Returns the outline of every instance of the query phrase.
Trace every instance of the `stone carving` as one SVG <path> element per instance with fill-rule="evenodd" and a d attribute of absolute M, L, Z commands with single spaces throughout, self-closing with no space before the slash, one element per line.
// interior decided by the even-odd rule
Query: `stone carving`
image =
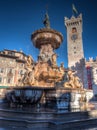
<path fill-rule="evenodd" d="M 62 62 L 59 68 L 60 72 L 64 75 L 64 63 Z"/>
<path fill-rule="evenodd" d="M 26 60 L 25 68 L 25 72 L 21 77 L 21 79 L 19 79 L 18 84 L 18 86 L 25 85 L 26 86 L 27 85 L 31 85 L 31 87 L 34 83 L 34 62 L 33 58 L 29 55 Z"/>
<path fill-rule="evenodd" d="M 82 84 L 77 76 L 74 76 L 74 74 L 75 72 L 71 70 L 68 70 L 67 74 L 68 76 L 68 82 L 67 80 L 64 84 L 64 87 L 69 88 L 82 88 Z"/>
<path fill-rule="evenodd" d="M 43 85 L 51 87 L 49 86 L 53 86 L 54 88 L 55 83 L 61 80 L 62 80 L 62 76 L 64 76 L 60 73 L 61 72 L 56 70 L 58 69 L 54 70 L 48 63 L 38 63 L 35 67 L 35 79 L 36 79 L 38 84 L 40 85 L 38 86 L 43 86 Z"/>
<path fill-rule="evenodd" d="M 26 85 L 24 86 L 29 85 L 31 86 L 34 85 L 34 68 L 33 70 L 29 72 L 25 72 L 24 76 L 22 80 L 23 85 Z"/>
<path fill-rule="evenodd" d="M 47 71 L 43 71 L 40 76 L 41 76 L 41 77 L 45 82 L 49 82 L 49 83 L 53 82 L 54 83 L 59 81 L 62 80 L 62 76 L 63 76 L 59 71 L 53 70 L 53 69 L 49 67 Z"/>
<path fill-rule="evenodd" d="M 62 80 L 63 76 L 63 75 L 60 71 L 58 67 L 53 69 L 52 66 L 51 66 L 47 63 L 43 62 L 39 62 L 33 66 L 32 62 L 30 62 L 30 66 L 28 63 L 26 63 L 25 72 L 23 76 L 19 81 L 20 82 L 19 85 L 19 87 L 21 82 L 21 85 L 28 86 L 26 85 L 35 86 L 43 86 L 41 87 L 45 86 L 49 86 L 50 88 L 50 86 L 54 87 L 56 82 L 58 82 Z"/>
<path fill-rule="evenodd" d="M 78 77 L 76 76 L 74 76 L 74 71 L 70 70 L 65 70 L 64 65 L 65 64 L 61 63 L 60 67 L 58 67 L 56 62 L 57 56 L 55 53 L 52 56 L 52 61 L 51 59 L 52 64 L 50 65 L 46 62 L 37 62 L 39 63 L 35 64 L 33 58 L 30 57 L 32 56 L 28 56 L 27 60 L 26 61 L 25 68 L 25 72 L 23 76 L 20 81 L 21 84 L 25 86 L 29 85 L 30 86 L 39 86 L 43 87 L 45 86 L 52 87 L 56 86 L 56 83 L 59 82 L 61 83 L 61 87 L 63 83 L 63 85 L 64 87 L 69 88 L 82 88 L 82 84 L 80 82 Z"/>
<path fill-rule="evenodd" d="M 32 66 L 34 62 L 33 58 L 29 55 L 28 56 L 26 62 L 25 68 L 29 71 L 32 71 L 32 67 L 34 66 Z"/>
<path fill-rule="evenodd" d="M 52 56 L 52 60 L 51 58 L 52 62 L 52 66 L 57 66 L 57 61 L 56 63 L 57 58 L 57 54 L 55 52 Z"/>
<path fill-rule="evenodd" d="M 41 45 L 40 54 L 39 55 L 39 59 L 37 59 L 41 62 L 45 62 L 50 61 L 53 54 L 54 54 L 53 49 L 51 45 L 52 44 L 49 44 L 45 45 Z"/>

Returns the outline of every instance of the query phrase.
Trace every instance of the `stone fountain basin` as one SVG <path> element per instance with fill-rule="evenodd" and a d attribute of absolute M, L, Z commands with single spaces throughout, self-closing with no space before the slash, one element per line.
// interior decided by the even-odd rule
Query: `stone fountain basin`
<path fill-rule="evenodd" d="M 20 103 L 27 104 L 35 104 L 40 101 L 43 91 L 44 90 L 39 89 L 35 89 L 29 86 L 25 86 L 27 87 L 20 87 L 7 90 L 6 95 L 7 101 L 14 103 L 19 103 L 22 104 Z"/>
<path fill-rule="evenodd" d="M 38 48 L 40 48 L 42 44 L 48 44 L 48 43 L 52 45 L 54 49 L 60 48 L 59 47 L 60 45 L 63 40 L 63 38 L 62 34 L 56 31 L 56 30 L 45 28 L 38 30 L 34 32 L 31 36 L 31 38 L 33 41 L 34 46 Z"/>

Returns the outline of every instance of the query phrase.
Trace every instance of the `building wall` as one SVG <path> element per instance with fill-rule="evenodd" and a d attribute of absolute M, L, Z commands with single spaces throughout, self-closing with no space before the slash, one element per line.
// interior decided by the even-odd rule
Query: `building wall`
<path fill-rule="evenodd" d="M 24 70 L 25 62 L 26 57 L 27 57 L 24 53 L 10 50 L 3 50 L 5 51 L 1 51 L 0 54 L 0 86 L 16 86 L 18 82 L 18 80 L 21 76 L 23 72 L 24 74 L 25 68 Z"/>
<path fill-rule="evenodd" d="M 95 60 L 93 58 L 89 58 L 89 60 L 86 60 L 86 62 L 85 62 L 85 67 L 87 68 L 88 67 L 90 68 L 90 75 L 91 75 L 89 79 L 87 74 L 87 78 L 85 79 L 85 82 L 87 82 L 87 88 L 89 88 L 89 86 L 91 86 L 91 88 L 90 89 L 93 89 L 94 94 L 97 94 L 97 59 Z M 86 69 L 87 70 L 87 69 Z M 89 81 L 90 80 L 90 81 Z"/>

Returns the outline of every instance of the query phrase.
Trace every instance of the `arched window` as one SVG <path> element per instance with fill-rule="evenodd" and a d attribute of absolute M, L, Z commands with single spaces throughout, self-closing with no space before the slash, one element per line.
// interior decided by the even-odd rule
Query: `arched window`
<path fill-rule="evenodd" d="M 72 33 L 76 33 L 77 31 L 76 27 L 73 27 L 72 29 Z"/>
<path fill-rule="evenodd" d="M 4 71 L 4 69 L 2 68 L 0 68 L 0 73 L 3 73 Z"/>
<path fill-rule="evenodd" d="M 8 79 L 8 83 L 11 83 L 11 79 L 9 77 Z"/>

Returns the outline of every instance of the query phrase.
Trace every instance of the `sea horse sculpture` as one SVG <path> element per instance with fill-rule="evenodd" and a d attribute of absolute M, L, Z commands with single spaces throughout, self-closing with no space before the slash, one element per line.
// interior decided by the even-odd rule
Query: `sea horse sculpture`
<path fill-rule="evenodd" d="M 65 82 L 64 85 L 65 88 L 82 88 L 82 84 L 77 76 L 74 76 L 74 71 L 70 70 L 69 69 L 67 73 L 68 77 L 68 81 Z"/>

